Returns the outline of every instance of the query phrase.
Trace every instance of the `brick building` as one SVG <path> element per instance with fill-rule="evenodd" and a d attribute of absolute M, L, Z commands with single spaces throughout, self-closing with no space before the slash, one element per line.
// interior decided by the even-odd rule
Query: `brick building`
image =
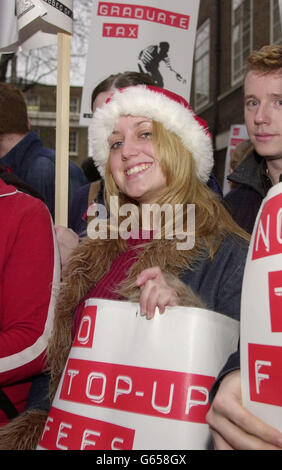
<path fill-rule="evenodd" d="M 251 51 L 271 43 L 282 43 L 282 35 L 278 0 L 201 0 L 195 50 L 195 56 L 191 96 L 191 103 L 196 112 L 207 121 L 214 138 L 215 158 L 215 172 L 221 184 L 223 183 L 225 159 L 231 125 L 244 123 L 243 94 L 244 64 L 247 57 Z"/>
<path fill-rule="evenodd" d="M 27 105 L 29 118 L 31 122 L 32 129 L 38 133 L 46 147 L 55 149 L 56 137 L 56 87 L 47 85 L 36 84 L 24 92 Z M 82 162 L 88 155 L 88 132 L 86 127 L 79 127 L 80 111 L 80 107 L 82 95 L 82 87 L 70 87 L 70 124 L 69 143 L 69 155 L 72 160 L 80 166 Z"/>
<path fill-rule="evenodd" d="M 190 101 L 196 112 L 206 120 L 214 139 L 215 159 L 215 173 L 219 181 L 223 186 L 225 160 L 231 125 L 244 123 L 243 96 L 244 62 L 251 50 L 257 49 L 266 44 L 275 43 L 282 43 L 282 37 L 279 7 L 279 0 L 201 0 L 200 5 L 194 60 L 194 68 Z M 56 104 L 56 87 L 44 85 L 36 85 L 25 92 L 32 128 L 38 132 L 46 146 L 55 148 Z M 79 127 L 79 115 L 82 92 L 82 87 L 71 87 L 70 94 L 70 156 L 79 166 L 87 156 L 88 136 L 87 127 Z"/>

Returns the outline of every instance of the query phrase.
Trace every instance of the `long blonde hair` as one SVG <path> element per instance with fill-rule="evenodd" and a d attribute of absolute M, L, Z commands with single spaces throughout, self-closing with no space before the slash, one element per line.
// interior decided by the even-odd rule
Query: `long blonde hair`
<path fill-rule="evenodd" d="M 206 184 L 202 183 L 196 175 L 195 163 L 191 153 L 183 144 L 180 138 L 172 132 L 165 129 L 161 123 L 153 121 L 153 143 L 156 154 L 158 156 L 164 174 L 167 180 L 167 184 L 156 202 L 160 205 L 167 204 L 174 206 L 177 204 L 183 204 L 184 223 L 187 216 L 186 208 L 190 203 L 195 205 L 195 241 L 202 246 L 208 247 L 211 259 L 217 250 L 223 238 L 227 234 L 232 234 L 249 241 L 249 235 L 234 221 L 217 196 Z M 108 209 L 111 196 L 117 196 L 119 207 L 123 204 L 136 202 L 128 198 L 125 194 L 121 193 L 114 180 L 110 168 L 110 158 L 108 158 L 105 174 L 105 199 Z M 164 226 L 161 234 L 165 233 Z"/>

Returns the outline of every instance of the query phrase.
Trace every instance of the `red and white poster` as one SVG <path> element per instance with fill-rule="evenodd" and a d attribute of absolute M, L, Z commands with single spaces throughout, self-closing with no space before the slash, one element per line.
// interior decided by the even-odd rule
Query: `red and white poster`
<path fill-rule="evenodd" d="M 252 236 L 245 270 L 242 295 L 241 326 L 241 363 L 243 403 L 250 411 L 264 421 L 282 431 L 282 396 L 281 392 L 282 376 L 282 182 L 271 188 L 260 209 Z"/>
<path fill-rule="evenodd" d="M 223 194 L 225 195 L 231 190 L 230 183 L 227 179 L 227 176 L 231 173 L 230 164 L 232 153 L 238 144 L 248 139 L 249 138 L 245 124 L 239 124 L 237 125 L 232 125 L 230 130 L 230 134 L 228 146 L 226 155 L 225 164 L 224 180 L 223 189 Z"/>
<path fill-rule="evenodd" d="M 150 322 L 138 314 L 138 304 L 90 298 L 86 303 L 79 330 L 73 344 L 68 360 L 40 441 L 38 449 L 59 450 L 91 450 L 172 449 L 206 449 L 209 437 L 209 430 L 205 418 L 209 405 L 209 389 L 228 356 L 237 349 L 239 329 L 238 322 L 211 311 L 194 308 L 169 307 L 163 315 L 156 314 Z"/>
<path fill-rule="evenodd" d="M 193 64 L 194 48 L 200 0 L 136 0 L 127 1 L 121 0 L 102 1 L 93 0 L 93 13 L 88 48 L 88 52 L 84 87 L 83 92 L 80 124 L 88 126 L 92 111 L 91 106 L 91 93 L 98 83 L 112 74 L 128 71 L 134 71 L 147 73 L 152 77 L 156 84 L 179 94 L 189 100 Z"/>

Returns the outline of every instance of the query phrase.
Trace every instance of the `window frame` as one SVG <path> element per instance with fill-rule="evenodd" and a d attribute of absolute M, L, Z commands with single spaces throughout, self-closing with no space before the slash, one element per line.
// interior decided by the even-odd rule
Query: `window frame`
<path fill-rule="evenodd" d="M 245 66 L 245 62 L 248 56 L 251 52 L 253 48 L 253 0 L 232 0 L 231 7 L 231 85 L 234 86 L 241 82 L 244 77 Z M 248 48 L 246 53 L 244 55 L 244 43 L 243 45 L 244 34 L 242 34 L 242 29 L 244 33 L 245 24 L 240 17 L 240 22 L 235 23 L 235 10 L 234 6 L 235 2 L 242 4 L 247 1 L 250 3 L 250 12 L 248 29 L 249 39 L 249 43 Z M 236 43 L 234 41 L 235 27 L 239 26 L 239 36 L 240 50 L 236 57 L 234 51 Z M 238 58 L 240 62 L 240 68 L 235 70 L 235 60 Z"/>
<path fill-rule="evenodd" d="M 28 94 L 25 98 L 27 108 L 28 112 L 32 111 L 36 111 L 36 112 L 40 111 L 40 95 L 31 93 L 33 94 Z M 37 102 L 34 104 L 29 104 L 29 100 L 32 99 Z"/>
<path fill-rule="evenodd" d="M 280 17 L 280 10 L 279 12 L 280 32 L 280 37 L 276 38 L 274 36 L 274 28 L 276 23 L 275 22 L 275 17 L 278 15 L 275 15 L 275 8 L 274 1 L 276 0 L 271 0 L 270 3 L 270 44 L 281 44 L 282 46 L 282 24 L 281 26 L 282 20 L 282 13 Z M 278 11 L 279 9 L 279 0 L 277 0 L 278 4 Z"/>
<path fill-rule="evenodd" d="M 211 43 L 211 22 L 210 18 L 207 18 L 198 29 L 197 31 L 195 43 L 194 68 L 195 71 L 194 74 L 195 79 L 194 84 L 194 105 L 195 111 L 198 111 L 210 103 L 210 65 Z M 207 61 L 207 64 L 203 66 L 203 70 L 207 72 L 205 77 L 207 85 L 207 90 L 206 99 L 200 101 L 197 96 L 199 88 L 198 89 L 200 83 L 202 85 L 203 81 L 198 81 L 197 67 L 200 64 L 204 64 L 204 61 Z M 198 46 L 197 41 L 200 34 L 208 27 L 208 33 L 205 39 Z M 204 47 L 204 52 L 199 55 L 199 58 L 197 58 L 197 52 L 198 48 L 204 44 L 206 41 L 208 44 L 206 50 Z M 201 75 L 204 76 L 203 72 Z"/>
<path fill-rule="evenodd" d="M 79 113 L 80 102 L 80 98 L 77 96 L 70 96 L 70 103 L 69 107 L 70 109 L 70 113 Z M 72 110 L 72 106 L 74 108 L 75 106 L 75 111 L 73 108 Z M 72 102 L 73 99 L 73 104 Z"/>
<path fill-rule="evenodd" d="M 79 134 L 78 130 L 74 129 L 73 129 L 69 131 L 69 155 L 72 156 L 78 156 L 78 150 Z M 75 149 L 73 150 L 71 150 L 72 140 L 71 136 L 72 134 L 75 135 Z"/>

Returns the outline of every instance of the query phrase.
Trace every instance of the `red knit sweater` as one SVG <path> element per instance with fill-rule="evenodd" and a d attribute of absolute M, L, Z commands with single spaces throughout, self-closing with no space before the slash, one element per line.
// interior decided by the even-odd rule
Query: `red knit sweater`
<path fill-rule="evenodd" d="M 55 293 L 52 286 L 58 284 L 60 279 L 59 259 L 50 214 L 45 205 L 40 200 L 18 191 L 12 185 L 7 185 L 0 179 L 0 304 L 0 388 L 7 396 L 18 411 L 22 412 L 25 406 L 31 384 L 32 377 L 42 372 L 45 366 L 45 355 L 48 339 L 51 333 L 53 322 L 55 299 Z M 9 419 L 0 408 L 0 425 L 5 424 Z"/>

